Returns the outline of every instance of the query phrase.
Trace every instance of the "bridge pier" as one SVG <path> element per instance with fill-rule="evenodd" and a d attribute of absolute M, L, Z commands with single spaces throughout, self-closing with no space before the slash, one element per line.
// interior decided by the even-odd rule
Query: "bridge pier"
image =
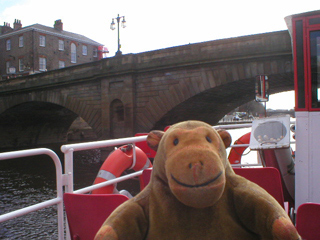
<path fill-rule="evenodd" d="M 101 92 L 101 107 L 102 137 L 104 139 L 115 138 L 119 138 L 134 135 L 134 122 L 135 90 L 135 84 L 133 75 L 127 75 L 125 76 L 121 76 L 116 78 L 111 81 L 107 79 L 103 79 L 101 82 L 102 91 Z"/>

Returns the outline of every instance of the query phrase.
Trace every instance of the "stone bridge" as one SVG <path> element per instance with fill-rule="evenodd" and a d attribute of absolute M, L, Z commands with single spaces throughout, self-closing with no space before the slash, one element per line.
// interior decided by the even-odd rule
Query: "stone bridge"
<path fill-rule="evenodd" d="M 138 132 L 147 132 L 153 129 L 162 129 L 166 126 L 182 120 L 195 119 L 205 121 L 213 125 L 217 123 L 226 113 L 241 105 L 254 99 L 254 83 L 256 75 L 267 73 L 272 94 L 293 89 L 293 74 L 291 41 L 288 31 L 275 32 L 206 42 L 175 47 L 136 54 L 129 54 L 105 59 L 95 62 L 33 75 L 7 80 L 0 83 L 0 147 L 5 148 L 20 148 L 37 146 L 52 143 L 66 143 L 68 128 L 78 116 L 85 120 L 95 133 L 97 140 L 129 136 L 133 135 Z"/>

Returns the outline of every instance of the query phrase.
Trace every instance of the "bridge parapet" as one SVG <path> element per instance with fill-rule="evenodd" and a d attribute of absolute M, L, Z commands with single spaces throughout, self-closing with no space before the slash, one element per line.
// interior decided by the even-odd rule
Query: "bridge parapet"
<path fill-rule="evenodd" d="M 278 55 L 282 55 L 285 53 L 291 56 L 292 53 L 289 33 L 286 29 L 285 31 L 281 31 L 263 34 L 252 35 L 248 36 L 211 41 L 174 47 L 137 54 L 137 58 L 139 69 L 143 69 L 152 66 L 163 67 L 167 66 L 174 67 L 178 65 L 193 64 L 197 63 L 202 64 L 205 62 L 220 62 L 238 60 L 242 58 L 248 60 L 249 58 L 264 57 L 268 56 L 273 57 Z"/>
<path fill-rule="evenodd" d="M 0 84 L 0 93 L 7 93 L 11 91 L 21 91 L 32 88 L 37 88 L 71 84 L 76 82 L 93 80 L 99 77 L 112 77 L 120 75 L 146 72 L 151 71 L 184 67 L 216 63 L 216 64 L 228 61 L 236 61 L 253 59 L 261 57 L 270 57 L 283 56 L 283 54 L 287 54 L 291 56 L 291 50 L 290 37 L 288 31 L 280 31 L 271 33 L 248 36 L 237 38 L 224 39 L 199 43 L 180 46 L 136 54 L 128 54 L 81 65 L 36 74 L 3 81 Z"/>

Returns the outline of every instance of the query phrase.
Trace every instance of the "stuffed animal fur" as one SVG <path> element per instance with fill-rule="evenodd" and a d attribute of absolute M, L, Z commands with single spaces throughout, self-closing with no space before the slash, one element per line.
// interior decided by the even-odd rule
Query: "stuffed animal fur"
<path fill-rule="evenodd" d="M 291 221 L 284 210 L 273 197 L 257 185 L 235 174 L 227 159 L 225 148 L 231 145 L 231 136 L 225 130 L 216 131 L 208 124 L 197 121 L 187 121 L 171 126 L 167 132 L 157 131 L 150 132 L 147 139 L 148 144 L 157 151 L 150 182 L 143 191 L 117 208 L 105 222 L 97 234 L 95 239 L 120 240 L 138 240 L 142 239 L 157 240 L 202 240 L 206 239 L 229 240 L 273 239 L 286 240 L 296 240 L 301 239 Z"/>

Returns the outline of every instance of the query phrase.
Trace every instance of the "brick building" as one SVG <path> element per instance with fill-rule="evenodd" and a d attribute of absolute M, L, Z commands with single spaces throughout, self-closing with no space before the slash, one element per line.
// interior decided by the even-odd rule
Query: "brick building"
<path fill-rule="evenodd" d="M 63 30 L 63 24 L 61 20 L 56 20 L 53 28 L 39 24 L 35 24 L 22 28 L 21 20 L 14 20 L 13 28 L 7 23 L 0 27 L 0 76 L 4 79 L 21 75 L 25 75 L 62 68 L 84 63 L 100 60 L 107 49 L 101 44 L 82 35 Z"/>

